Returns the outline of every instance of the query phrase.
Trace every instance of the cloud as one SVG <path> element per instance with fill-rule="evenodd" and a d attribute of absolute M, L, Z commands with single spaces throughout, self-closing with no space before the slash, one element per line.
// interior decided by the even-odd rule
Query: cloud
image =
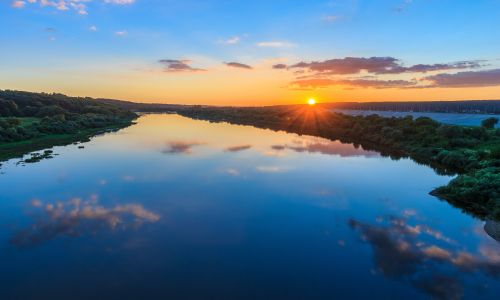
<path fill-rule="evenodd" d="M 493 70 L 473 71 L 461 72 L 454 74 L 441 74 L 430 76 L 425 77 L 421 80 L 423 80 L 431 82 L 431 85 L 426 87 L 462 88 L 463 87 L 479 87 L 496 86 L 500 85 L 500 69 L 491 69 Z"/>
<path fill-rule="evenodd" d="M 183 60 L 167 59 L 163 59 L 158 61 L 161 65 L 162 64 L 164 68 L 163 67 L 164 72 L 175 72 L 173 73 L 182 72 L 199 72 L 206 71 L 206 70 L 198 68 L 194 68 L 189 65 L 190 61 L 191 60 Z"/>
<path fill-rule="evenodd" d="M 293 90 L 309 90 L 334 86 L 344 86 L 352 88 L 372 88 L 379 89 L 398 88 L 402 89 L 415 88 L 460 87 L 471 87 L 494 86 L 500 85 L 500 69 L 475 71 L 463 71 L 455 74 L 445 73 L 409 79 L 387 79 L 378 75 L 423 74 L 431 72 L 473 69 L 485 66 L 483 61 L 472 60 L 468 61 L 460 61 L 451 63 L 419 64 L 404 66 L 401 61 L 393 57 L 347 57 L 338 59 L 332 59 L 323 61 L 301 62 L 290 65 L 278 64 L 273 66 L 273 69 L 282 69 L 293 70 L 294 74 L 298 76 L 288 87 Z M 359 75 L 355 78 L 346 78 L 345 75 Z M 369 73 L 365 76 L 361 73 Z"/>
<path fill-rule="evenodd" d="M 109 230 L 126 229 L 130 227 L 137 227 L 147 222 L 152 223 L 156 222 L 160 219 L 159 215 L 145 209 L 142 205 L 136 204 L 122 204 L 111 207 L 106 207 L 99 205 L 96 194 L 88 200 L 84 201 L 78 198 L 72 199 L 66 202 L 46 203 L 44 206 L 40 200 L 32 201 L 32 207 L 37 210 L 34 224 L 25 229 L 15 232 L 10 241 L 13 245 L 19 248 L 30 248 L 51 240 L 62 237 L 76 237 L 88 234 L 93 234 L 101 230 Z"/>
<path fill-rule="evenodd" d="M 195 146 L 202 145 L 202 143 L 196 142 L 190 142 L 176 141 L 172 141 L 167 143 L 168 148 L 167 149 L 163 151 L 163 153 L 170 154 L 191 154 L 192 152 L 192 148 Z"/>
<path fill-rule="evenodd" d="M 128 33 L 128 32 L 124 30 L 122 31 L 117 31 L 114 33 L 116 36 L 123 37 L 129 34 Z"/>
<path fill-rule="evenodd" d="M 222 41 L 223 44 L 232 45 L 238 44 L 241 40 L 241 37 L 237 36 L 233 36 L 235 37 L 232 37 L 226 40 Z"/>
<path fill-rule="evenodd" d="M 225 151 L 228 152 L 238 152 L 250 149 L 251 147 L 252 149 L 252 145 L 237 145 L 239 146 L 234 146 L 226 148 Z"/>
<path fill-rule="evenodd" d="M 26 1 L 12 1 L 11 7 L 16 8 L 24 8 L 26 4 Z"/>
<path fill-rule="evenodd" d="M 89 27 L 89 31 L 93 32 L 97 32 L 98 30 L 98 28 L 94 25 L 93 25 Z"/>
<path fill-rule="evenodd" d="M 50 7 L 60 11 L 68 11 L 72 10 L 82 15 L 88 15 L 87 5 L 92 2 L 102 2 L 108 4 L 123 5 L 127 5 L 134 4 L 135 0 L 76 0 L 35 0 L 19 1 L 15 0 L 17 1 L 13 1 L 11 6 L 14 8 L 24 8 L 28 4 L 38 4 L 42 7 Z"/>
<path fill-rule="evenodd" d="M 344 58 L 321 61 L 302 62 L 289 66 L 290 69 L 303 69 L 316 74 L 331 75 L 339 75 L 358 74 L 364 71 L 368 73 L 380 75 L 381 74 L 423 73 L 434 71 L 438 71 L 459 69 L 476 68 L 482 65 L 476 61 L 463 61 L 454 63 L 442 64 L 420 64 L 407 67 L 403 66 L 398 59 L 391 57 L 346 57 Z"/>
<path fill-rule="evenodd" d="M 254 69 L 251 66 L 244 64 L 236 62 L 227 62 L 229 63 L 224 63 L 226 66 L 235 68 L 250 69 Z"/>
<path fill-rule="evenodd" d="M 279 70 L 286 69 L 289 67 L 285 64 L 276 64 L 272 66 L 273 69 L 277 69 Z"/>
<path fill-rule="evenodd" d="M 288 42 L 278 41 L 267 41 L 263 42 L 260 42 L 256 44 L 258 47 L 269 48 L 289 48 L 294 46 L 294 45 Z"/>
<path fill-rule="evenodd" d="M 366 79 L 339 79 L 317 78 L 313 78 L 311 79 L 302 79 L 296 80 L 291 82 L 290 87 L 292 89 L 312 89 L 325 88 L 331 86 L 349 86 L 355 88 L 374 88 L 378 89 L 397 88 L 401 88 L 414 87 L 417 83 L 416 81 L 398 80 L 388 80 Z"/>
<path fill-rule="evenodd" d="M 413 2 L 413 0 L 404 0 L 400 5 L 395 8 L 395 11 L 399 13 L 400 13 L 407 9 Z"/>

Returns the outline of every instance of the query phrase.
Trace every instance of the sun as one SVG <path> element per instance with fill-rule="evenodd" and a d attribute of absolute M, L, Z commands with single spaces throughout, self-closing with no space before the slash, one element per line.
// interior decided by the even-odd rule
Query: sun
<path fill-rule="evenodd" d="M 316 104 L 316 100 L 314 98 L 310 98 L 307 103 L 311 106 L 315 105 Z"/>

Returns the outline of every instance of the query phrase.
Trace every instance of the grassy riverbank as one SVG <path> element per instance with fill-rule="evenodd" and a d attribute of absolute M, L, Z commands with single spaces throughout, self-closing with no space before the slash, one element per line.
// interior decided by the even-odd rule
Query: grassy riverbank
<path fill-rule="evenodd" d="M 500 219 L 500 130 L 483 127 L 468 127 L 441 124 L 429 118 L 423 117 L 415 119 L 411 117 L 401 118 L 385 118 L 378 116 L 349 116 L 317 107 L 291 106 L 256 108 L 232 108 L 198 107 L 194 106 L 177 110 L 179 114 L 191 118 L 245 125 L 302 134 L 312 135 L 354 144 L 370 150 L 375 150 L 394 159 L 408 157 L 420 163 L 432 166 L 439 174 L 458 175 L 446 186 L 437 188 L 430 193 L 452 204 L 475 216 L 485 219 Z"/>
<path fill-rule="evenodd" d="M 108 131 L 116 130 L 131 125 L 137 115 L 127 110 L 89 98 L 81 98 L 69 97 L 58 94 L 32 93 L 15 91 L 0 91 L 0 161 L 22 156 L 27 153 L 59 145 L 63 145 L 86 140 L 95 135 Z"/>
<path fill-rule="evenodd" d="M 7 143 L 0 143 L 0 162 L 3 161 L 14 158 L 18 158 L 28 153 L 53 147 L 71 144 L 77 142 L 86 142 L 92 137 L 106 132 L 115 131 L 128 126 L 132 125 L 132 120 L 126 121 L 112 125 L 100 128 L 93 128 L 81 130 L 73 133 L 59 134 L 49 134 L 25 140 Z"/>

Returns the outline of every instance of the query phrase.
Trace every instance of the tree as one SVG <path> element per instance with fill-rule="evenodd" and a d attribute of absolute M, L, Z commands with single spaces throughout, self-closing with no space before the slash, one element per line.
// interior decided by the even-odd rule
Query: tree
<path fill-rule="evenodd" d="M 499 120 L 499 119 L 495 117 L 490 117 L 492 118 L 489 118 L 482 120 L 481 124 L 482 126 L 483 127 L 487 129 L 492 129 L 498 124 Z"/>

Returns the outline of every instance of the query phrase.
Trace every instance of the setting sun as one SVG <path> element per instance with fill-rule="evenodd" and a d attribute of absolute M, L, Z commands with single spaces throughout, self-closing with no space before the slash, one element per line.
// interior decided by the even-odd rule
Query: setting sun
<path fill-rule="evenodd" d="M 311 97 L 308 101 L 308 104 L 312 106 L 316 104 L 316 100 L 312 98 Z"/>

